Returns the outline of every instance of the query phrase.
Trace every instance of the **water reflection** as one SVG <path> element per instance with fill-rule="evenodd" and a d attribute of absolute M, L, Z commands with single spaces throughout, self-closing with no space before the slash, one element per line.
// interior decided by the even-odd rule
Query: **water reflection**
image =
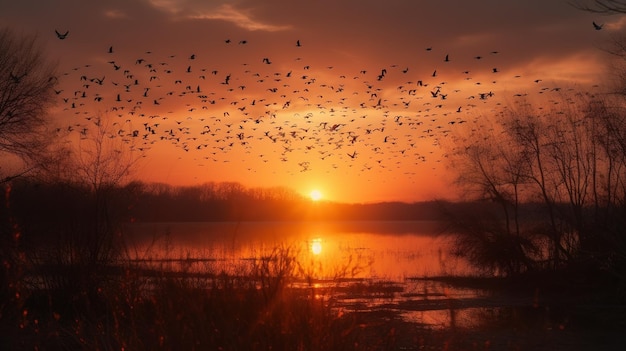
<path fill-rule="evenodd" d="M 140 253 L 156 258 L 210 258 L 218 260 L 227 260 L 251 258 L 261 256 L 277 247 L 293 247 L 306 260 L 310 260 L 309 253 L 319 257 L 314 258 L 325 267 L 325 276 L 317 277 L 323 279 L 335 277 L 332 267 L 340 270 L 349 263 L 359 262 L 359 267 L 348 273 L 353 277 L 398 280 L 415 276 L 431 276 L 468 273 L 467 266 L 455 258 L 446 256 L 445 239 L 437 235 L 439 226 L 437 222 L 427 221 L 405 221 L 375 222 L 357 221 L 353 222 L 254 222 L 236 223 L 232 222 L 204 223 L 164 223 L 136 224 L 131 227 L 129 238 Z"/>
<path fill-rule="evenodd" d="M 320 238 L 316 238 L 312 240 L 310 247 L 311 253 L 313 253 L 315 255 L 320 255 L 322 252 L 323 247 L 322 246 L 322 242 Z"/>
<path fill-rule="evenodd" d="M 213 273 L 239 274 L 261 270 L 282 269 L 278 274 L 290 274 L 294 279 L 292 287 L 307 290 L 314 299 L 334 302 L 337 311 L 385 310 L 400 315 L 404 320 L 432 325 L 453 325 L 465 319 L 465 312 L 451 303 L 468 297 L 477 298 L 477 292 L 453 290 L 443 284 L 431 281 L 411 278 L 468 274 L 468 268 L 464 263 L 446 255 L 446 239 L 438 235 L 438 222 L 308 222 L 184 223 L 162 223 L 136 224 L 129 228 L 128 239 L 134 253 L 133 259 L 154 270 L 192 274 Z M 272 264 L 286 257 L 294 257 L 295 261 L 286 260 L 276 269 Z"/>

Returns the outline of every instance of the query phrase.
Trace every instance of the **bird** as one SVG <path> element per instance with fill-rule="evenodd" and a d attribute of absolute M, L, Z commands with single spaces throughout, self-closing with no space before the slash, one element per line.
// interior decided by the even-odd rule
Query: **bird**
<path fill-rule="evenodd" d="M 231 74 L 228 74 L 225 78 L 223 82 L 222 83 L 222 84 L 227 85 L 228 85 L 231 77 Z"/>
<path fill-rule="evenodd" d="M 592 23 L 595 30 L 599 30 L 603 29 L 604 24 L 597 24 L 594 20 Z"/>
<path fill-rule="evenodd" d="M 409 159 L 413 155 L 406 145 L 415 145 L 416 138 L 432 138 L 435 143 L 459 124 L 458 117 L 444 129 L 444 123 L 437 115 L 446 116 L 456 111 L 460 117 L 476 105 L 451 105 L 460 98 L 460 89 L 448 88 L 446 70 L 432 68 L 416 80 L 401 82 L 395 73 L 420 72 L 413 67 L 390 64 L 380 67 L 359 67 L 354 85 L 341 83 L 347 76 L 346 72 L 338 72 L 335 77 L 329 76 L 342 68 L 330 65 L 323 66 L 323 72 L 306 62 L 307 51 L 301 52 L 302 40 L 297 38 L 286 43 L 305 56 L 294 59 L 303 62 L 301 67 L 288 67 L 283 57 L 274 63 L 269 54 L 256 56 L 246 53 L 243 57 L 252 60 L 243 63 L 242 70 L 228 66 L 205 67 L 200 52 L 189 51 L 182 55 L 165 55 L 159 63 L 154 60 L 157 53 L 141 52 L 134 57 L 132 66 L 124 66 L 123 61 L 109 60 L 109 72 L 95 75 L 91 69 L 76 66 L 63 84 L 76 84 L 76 89 L 70 89 L 71 85 L 62 85 L 57 94 L 65 106 L 76 114 L 86 112 L 87 107 L 77 99 L 85 98 L 112 104 L 111 109 L 119 117 L 128 116 L 127 124 L 134 123 L 140 118 L 160 119 L 164 127 L 159 128 L 157 123 L 144 124 L 147 133 L 125 129 L 117 134 L 127 144 L 132 137 L 140 148 L 162 141 L 172 143 L 185 152 L 194 153 L 206 160 L 228 162 L 218 156 L 240 147 L 247 153 L 253 153 L 252 144 L 280 145 L 274 159 L 270 153 L 262 154 L 263 162 L 295 163 L 308 171 L 318 167 L 317 163 L 304 162 L 288 154 L 318 152 L 329 167 L 342 168 L 340 160 L 350 160 L 348 167 L 356 166 L 374 173 L 376 169 L 391 171 L 390 165 L 379 156 L 379 168 L 364 164 L 373 160 L 370 152 Z M 186 105 L 187 115 L 176 121 L 157 111 L 179 103 L 172 99 L 179 99 L 181 106 Z M 416 106 L 415 114 L 391 114 L 395 106 L 407 108 Z M 481 103 L 491 104 L 490 95 L 474 91 L 467 94 L 481 98 Z M 382 120 L 370 119 L 367 113 L 359 110 L 372 108 L 383 116 Z M 265 92 L 263 97 L 236 96 L 238 91 Z M 224 38 L 216 41 L 229 45 L 246 42 Z M 18 84 L 21 78 L 16 72 L 11 72 L 9 81 Z M 200 130 L 189 121 L 200 120 L 205 128 Z M 424 102 L 424 108 L 417 107 L 424 97 L 438 102 Z M 355 123 L 357 119 L 370 120 L 366 127 Z M 242 44 L 240 49 L 230 51 L 230 56 L 247 49 Z M 386 84 L 374 83 L 368 79 L 371 74 L 372 81 L 377 77 Z M 298 109 L 312 110 L 306 116 L 299 114 Z M 76 134 L 83 126 L 71 125 Z M 274 71 L 274 64 L 278 64 L 284 72 Z M 385 90 L 398 88 L 397 96 Z M 496 63 L 486 71 L 497 72 Z M 197 115 L 202 111 L 215 111 L 208 115 Z M 260 125 L 268 126 L 265 131 L 257 130 Z M 450 60 L 444 52 L 439 59 Z M 406 133 L 406 143 L 398 133 Z M 322 120 L 326 115 L 333 119 L 327 122 Z M 335 152 L 348 146 L 349 151 Z M 114 86 L 121 90 L 108 92 Z M 167 89 L 159 84 L 171 84 Z M 288 119 L 290 109 L 294 118 Z M 466 74 L 474 70 L 469 66 Z M 166 66 L 160 70 L 157 65 Z"/>
<path fill-rule="evenodd" d="M 59 39 L 64 40 L 62 39 L 66 39 L 66 38 L 69 33 L 69 31 L 64 32 L 66 33 L 61 33 L 57 30 L 55 28 L 55 32 L 58 38 Z"/>

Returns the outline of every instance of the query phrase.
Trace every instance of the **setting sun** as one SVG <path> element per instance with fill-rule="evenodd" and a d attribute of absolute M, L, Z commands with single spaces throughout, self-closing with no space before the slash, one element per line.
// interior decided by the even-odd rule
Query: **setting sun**
<path fill-rule="evenodd" d="M 315 189 L 316 190 L 312 190 L 309 195 L 312 201 L 317 201 L 321 200 L 323 196 L 321 192 L 319 190 Z"/>

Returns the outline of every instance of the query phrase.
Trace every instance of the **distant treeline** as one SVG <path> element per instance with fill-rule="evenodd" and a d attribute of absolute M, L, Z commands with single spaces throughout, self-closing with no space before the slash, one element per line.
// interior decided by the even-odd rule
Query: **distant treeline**
<path fill-rule="evenodd" d="M 438 202 L 420 202 L 414 203 L 392 202 L 353 204 L 322 201 L 314 202 L 290 189 L 282 187 L 270 188 L 248 188 L 236 182 L 207 183 L 194 186 L 175 186 L 158 183 L 146 183 L 134 181 L 122 186 L 104 187 L 95 192 L 87 186 L 62 182 L 42 182 L 22 179 L 11 184 L 10 190 L 2 201 L 9 202 L 2 207 L 9 208 L 12 214 L 20 218 L 27 219 L 28 223 L 61 221 L 68 217 L 90 217 L 90 210 L 97 201 L 105 204 L 107 213 L 111 216 L 130 222 L 259 221 L 302 220 L 432 220 L 440 218 L 441 213 Z"/>

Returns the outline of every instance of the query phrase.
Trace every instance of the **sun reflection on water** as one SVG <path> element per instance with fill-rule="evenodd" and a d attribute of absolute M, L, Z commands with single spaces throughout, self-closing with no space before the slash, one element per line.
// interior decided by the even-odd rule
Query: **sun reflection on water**
<path fill-rule="evenodd" d="M 322 246 L 322 242 L 320 238 L 316 238 L 312 240 L 310 247 L 311 253 L 313 253 L 315 255 L 320 255 L 322 252 L 323 247 Z"/>
<path fill-rule="evenodd" d="M 287 279 L 289 288 L 305 290 L 313 300 L 327 301 L 332 298 L 338 312 L 343 308 L 364 308 L 374 310 L 389 308 L 406 320 L 433 326 L 470 324 L 471 318 L 465 316 L 465 308 L 458 308 L 448 302 L 476 297 L 474 292 L 468 296 L 443 284 L 419 277 L 434 277 L 462 272 L 464 266 L 445 254 L 442 238 L 432 234 L 427 223 L 398 223 L 357 222 L 343 223 L 312 222 L 304 223 L 170 223 L 163 225 L 136 225 L 135 229 L 145 229 L 147 233 L 142 242 L 138 237 L 137 243 L 145 245 L 145 251 L 140 248 L 136 263 L 152 269 L 197 274 L 211 273 L 207 277 L 220 273 L 236 275 L 261 269 L 268 274 L 282 275 Z M 154 232 L 166 233 L 155 245 Z"/>

